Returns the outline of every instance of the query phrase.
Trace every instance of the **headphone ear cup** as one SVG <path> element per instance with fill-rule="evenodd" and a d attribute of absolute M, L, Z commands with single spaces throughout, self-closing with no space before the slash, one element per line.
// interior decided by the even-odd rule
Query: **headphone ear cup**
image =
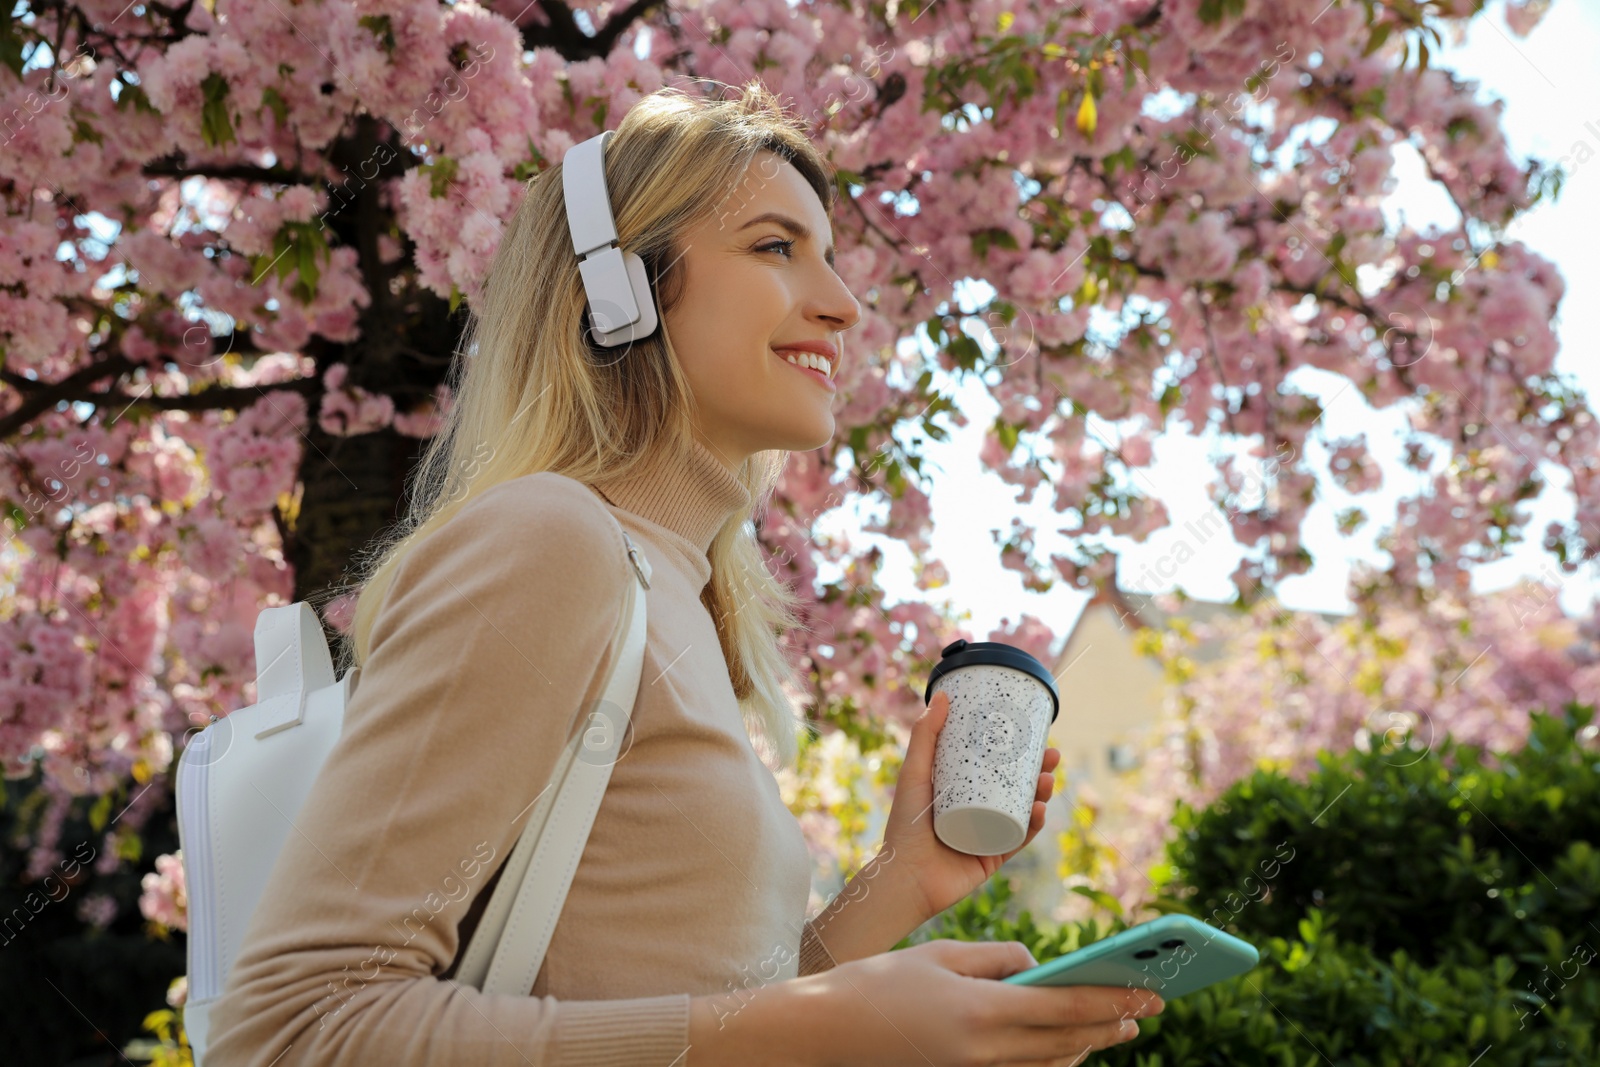
<path fill-rule="evenodd" d="M 657 308 L 647 268 L 641 257 L 632 252 L 624 252 L 624 258 L 631 287 L 637 304 L 640 310 L 640 320 L 631 327 L 635 336 L 631 339 L 642 339 L 654 332 L 658 324 Z"/>
<path fill-rule="evenodd" d="M 646 338 L 656 331 L 659 320 L 646 266 L 641 258 L 634 252 L 621 252 L 629 288 L 639 312 L 638 321 L 609 332 L 601 332 L 590 326 L 588 333 L 590 339 L 602 347 L 613 347 Z M 602 297 L 589 300 L 590 323 L 597 317 L 605 321 L 615 321 L 626 317 L 613 302 Z"/>

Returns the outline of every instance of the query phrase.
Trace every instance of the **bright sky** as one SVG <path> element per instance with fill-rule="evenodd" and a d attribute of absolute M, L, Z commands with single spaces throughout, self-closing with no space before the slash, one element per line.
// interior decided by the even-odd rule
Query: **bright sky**
<path fill-rule="evenodd" d="M 1581 154 L 1581 141 L 1596 158 L 1566 165 L 1567 181 L 1557 202 L 1542 204 L 1513 226 L 1509 234 L 1558 264 L 1568 286 L 1556 321 L 1562 344 L 1556 367 L 1574 377 L 1591 397 L 1600 398 L 1600 362 L 1589 339 L 1600 335 L 1600 266 L 1591 243 L 1600 230 L 1600 62 L 1600 8 L 1587 0 L 1555 0 L 1549 13 L 1526 40 L 1509 34 L 1496 0 L 1488 16 L 1476 19 L 1464 41 L 1433 60 L 1480 84 L 1480 96 L 1505 99 L 1504 128 L 1515 155 L 1552 161 Z M 910 554 L 901 544 L 848 528 L 852 544 L 879 543 L 886 553 L 880 578 L 890 600 L 948 597 L 976 636 L 1027 612 L 1043 619 L 1063 641 L 1088 598 L 1060 582 L 1046 595 L 1026 591 L 1019 575 L 1000 567 L 993 530 L 1008 531 L 1012 516 L 1024 516 L 1036 526 L 1035 558 L 1044 561 L 1071 545 L 1050 509 L 1051 487 L 1041 485 L 1031 505 L 1015 504 L 1015 490 L 981 469 L 977 457 L 983 434 L 998 408 L 980 386 L 958 389 L 958 404 L 971 420 L 965 429 L 950 428 L 950 441 L 925 444 L 932 481 L 933 553 L 949 566 L 951 584 L 925 595 L 914 588 Z M 1397 498 L 1414 487 L 1383 438 L 1405 426 L 1397 410 L 1377 412 L 1333 375 L 1307 369 L 1291 379 L 1302 389 L 1318 394 L 1328 409 L 1323 421 L 1328 439 L 1364 432 L 1385 469 L 1385 487 L 1374 493 L 1351 497 L 1332 487 L 1312 511 L 1305 542 L 1318 561 L 1310 573 L 1282 582 L 1278 595 L 1290 607 L 1321 611 L 1347 610 L 1344 590 L 1353 559 L 1382 559 L 1374 544 L 1374 532 L 1392 522 Z M 1162 530 L 1142 545 L 1122 542 L 1121 586 L 1147 593 L 1180 585 L 1197 599 L 1232 600 L 1230 576 L 1241 555 L 1203 491 L 1212 477 L 1206 440 L 1171 434 L 1157 441 L 1154 461 L 1137 487 L 1166 501 L 1174 526 L 1214 530 L 1212 537 Z M 1571 518 L 1573 508 L 1562 480 L 1535 501 L 1529 539 L 1509 559 L 1481 568 L 1475 585 L 1482 591 L 1502 588 L 1525 574 L 1562 582 L 1561 603 L 1570 613 L 1584 609 L 1600 592 L 1594 569 L 1563 579 L 1537 543 L 1550 518 Z M 1399 153 L 1399 186 L 1385 206 L 1392 223 L 1403 215 L 1415 227 L 1453 222 L 1454 210 L 1423 174 L 1415 152 Z M 1369 514 L 1367 525 L 1347 539 L 1334 530 L 1333 515 L 1354 504 Z M 1179 567 L 1173 555 L 1180 539 L 1197 551 Z M 1115 428 L 1101 424 L 1094 429 L 1104 439 L 1115 440 Z"/>

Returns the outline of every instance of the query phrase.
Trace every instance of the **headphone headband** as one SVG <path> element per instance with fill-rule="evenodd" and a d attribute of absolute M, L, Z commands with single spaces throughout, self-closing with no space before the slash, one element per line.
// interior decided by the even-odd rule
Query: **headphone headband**
<path fill-rule="evenodd" d="M 571 147 L 563 156 L 563 189 L 570 234 L 587 297 L 591 339 L 603 347 L 613 347 L 650 336 L 658 325 L 657 309 L 645 266 L 637 254 L 620 249 L 604 172 L 604 148 L 616 131 L 609 130 Z"/>

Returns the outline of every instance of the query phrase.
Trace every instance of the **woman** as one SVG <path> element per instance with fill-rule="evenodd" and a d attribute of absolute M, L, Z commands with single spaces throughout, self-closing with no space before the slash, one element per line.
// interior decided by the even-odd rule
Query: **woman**
<path fill-rule="evenodd" d="M 947 710 L 941 699 L 915 725 L 879 855 L 819 917 L 803 923 L 811 876 L 806 845 L 756 742 L 783 766 L 794 763 L 797 725 L 782 686 L 790 669 L 773 636 L 796 623 L 796 595 L 771 577 L 748 520 L 776 482 L 788 452 L 828 441 L 841 335 L 859 320 L 859 306 L 834 270 L 829 218 L 835 187 L 828 165 L 771 96 L 755 84 L 719 103 L 664 89 L 632 107 L 604 152 L 606 182 L 622 246 L 646 262 L 663 327 L 619 349 L 587 340 L 586 298 L 569 235 L 558 167 L 535 179 L 507 228 L 471 322 L 449 422 L 425 455 L 405 532 L 374 559 L 355 612 L 350 653 L 361 671 L 340 738 L 289 838 L 212 1018 L 208 1067 L 320 1064 L 644 1065 L 1069 1063 L 1138 1032 L 1130 1018 L 1160 1007 L 1123 990 L 1022 988 L 990 981 L 1034 964 L 1023 945 L 939 942 L 888 952 L 907 932 L 978 887 L 1007 857 L 976 858 L 945 848 L 930 831 L 932 747 Z M 596 708 L 629 575 L 616 517 L 652 563 L 647 650 L 633 719 L 530 997 L 487 995 L 449 981 L 503 863 L 566 742 Z M 833 354 L 826 375 L 800 366 L 803 343 Z M 1052 776 L 1041 774 L 1029 840 L 1041 827 Z"/>

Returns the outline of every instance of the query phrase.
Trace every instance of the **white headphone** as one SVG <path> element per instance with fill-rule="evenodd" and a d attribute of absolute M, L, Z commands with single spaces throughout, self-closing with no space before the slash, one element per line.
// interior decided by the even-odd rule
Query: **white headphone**
<path fill-rule="evenodd" d="M 563 157 L 563 186 L 569 229 L 588 301 L 591 338 L 602 347 L 614 347 L 647 337 L 658 327 L 657 309 L 645 265 L 636 253 L 620 250 L 604 173 L 603 148 L 616 132 L 609 130 L 571 147 Z"/>

